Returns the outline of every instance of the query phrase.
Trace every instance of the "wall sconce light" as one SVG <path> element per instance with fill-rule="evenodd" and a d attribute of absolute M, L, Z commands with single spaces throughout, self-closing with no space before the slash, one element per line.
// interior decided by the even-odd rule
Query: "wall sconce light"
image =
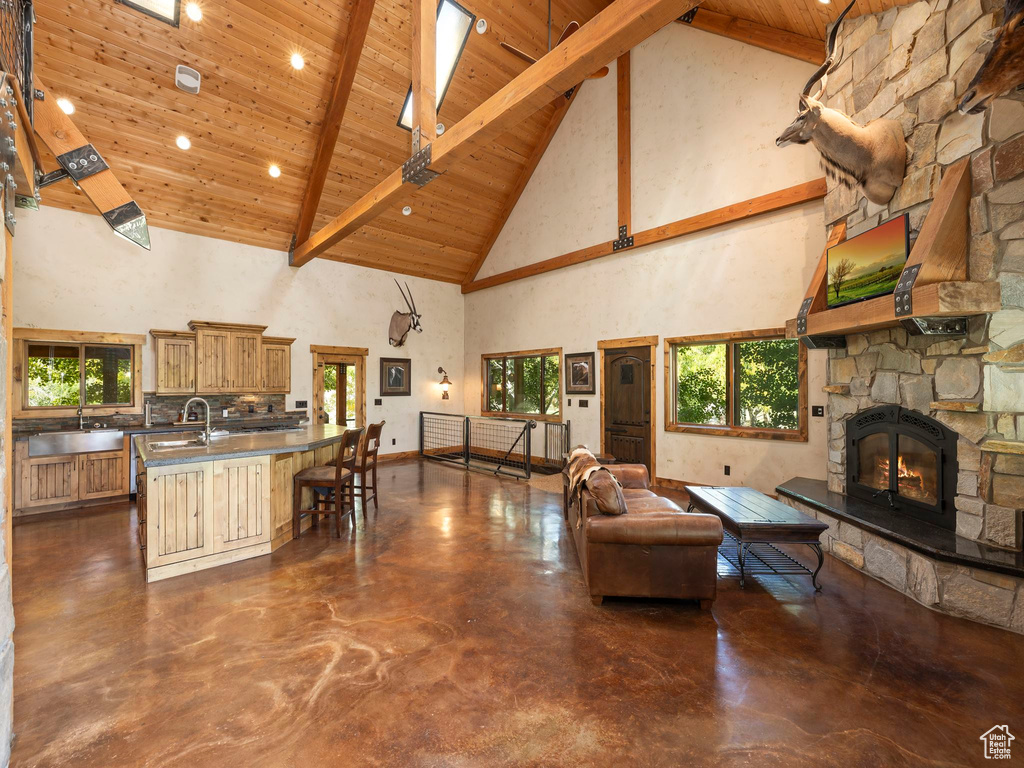
<path fill-rule="evenodd" d="M 442 389 L 442 400 L 449 400 L 449 390 L 451 383 L 445 370 L 439 366 L 437 370 L 443 377 L 439 383 Z"/>

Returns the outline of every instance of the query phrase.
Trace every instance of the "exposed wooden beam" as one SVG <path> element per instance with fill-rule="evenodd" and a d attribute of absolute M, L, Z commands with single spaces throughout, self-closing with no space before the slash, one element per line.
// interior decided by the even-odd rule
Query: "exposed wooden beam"
<path fill-rule="evenodd" d="M 709 10 L 704 8 L 699 8 L 691 22 L 679 22 L 692 27 L 817 65 L 825 60 L 825 47 L 823 41 Z"/>
<path fill-rule="evenodd" d="M 582 83 L 570 95 L 567 100 L 563 95 L 556 103 L 556 108 L 537 145 L 528 159 L 511 192 L 499 213 L 498 219 L 487 240 L 477 257 L 471 265 L 463 282 L 470 283 L 475 279 L 504 226 L 519 200 L 574 99 L 582 87 Z"/>
<path fill-rule="evenodd" d="M 324 117 L 302 203 L 295 235 L 296 244 L 304 243 L 310 235 L 334 152 L 374 7 L 376 0 L 354 0 L 349 19 L 344 46 Z"/>
<path fill-rule="evenodd" d="M 412 0 L 412 153 L 436 140 L 436 36 L 435 27 L 437 6 L 435 0 Z"/>
<path fill-rule="evenodd" d="M 150 239 L 145 215 L 117 179 L 113 171 L 109 168 L 79 180 L 77 184 L 115 232 L 129 240 L 150 250 Z M 37 76 L 34 87 L 43 93 L 43 99 L 37 99 L 34 105 L 34 130 L 48 149 L 58 158 L 62 155 L 85 146 L 88 142 L 71 118 L 61 110 L 53 96 Z"/>
<path fill-rule="evenodd" d="M 432 144 L 431 170 L 443 173 L 478 147 L 494 139 L 613 59 L 623 54 L 696 4 L 693 0 L 616 0 L 574 33 L 449 129 Z M 293 252 L 290 263 L 299 267 L 322 253 L 415 190 L 414 182 L 403 183 L 400 167 Z"/>
<path fill-rule="evenodd" d="M 468 293 L 561 269 L 566 267 L 644 246 L 654 244 L 739 221 L 763 214 L 823 198 L 826 192 L 825 178 L 800 184 L 634 234 L 634 244 L 631 248 L 614 250 L 612 241 L 606 242 L 468 283 L 462 285 L 462 293 Z"/>
<path fill-rule="evenodd" d="M 618 168 L 617 186 L 618 196 L 618 227 L 625 226 L 627 233 L 632 231 L 631 214 L 631 103 L 630 80 L 630 54 L 628 51 L 617 59 L 617 134 Z"/>

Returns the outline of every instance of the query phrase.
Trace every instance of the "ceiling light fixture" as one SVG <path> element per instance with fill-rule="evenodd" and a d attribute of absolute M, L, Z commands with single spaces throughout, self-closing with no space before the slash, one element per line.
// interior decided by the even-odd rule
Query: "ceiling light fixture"
<path fill-rule="evenodd" d="M 487 21 L 481 17 L 476 23 L 475 27 L 477 34 L 484 34 L 487 29 Z"/>
<path fill-rule="evenodd" d="M 195 2 L 189 2 L 186 6 L 186 14 L 190 20 L 197 22 L 201 21 L 203 15 L 200 6 Z"/>
<path fill-rule="evenodd" d="M 819 2 L 820 3 L 824 5 L 829 5 L 831 2 L 831 0 L 818 0 Z"/>
<path fill-rule="evenodd" d="M 441 136 L 446 129 L 443 123 L 438 122 L 435 128 L 437 136 Z"/>
<path fill-rule="evenodd" d="M 405 205 L 402 210 L 402 215 L 407 216 L 411 215 L 412 211 L 412 210 L 411 206 Z"/>
<path fill-rule="evenodd" d="M 70 115 L 75 112 L 75 108 L 72 102 L 68 99 L 63 97 L 57 99 L 57 104 L 59 107 L 65 114 Z"/>
<path fill-rule="evenodd" d="M 297 70 L 302 70 L 305 64 L 304 59 L 301 54 L 297 53 L 291 54 L 290 61 L 292 67 Z"/>
<path fill-rule="evenodd" d="M 272 178 L 277 178 L 281 176 L 281 170 L 278 165 L 274 164 L 269 166 L 268 172 Z"/>
<path fill-rule="evenodd" d="M 191 142 L 189 138 L 183 135 L 179 135 L 176 139 L 176 144 L 180 150 L 189 150 L 191 146 Z"/>

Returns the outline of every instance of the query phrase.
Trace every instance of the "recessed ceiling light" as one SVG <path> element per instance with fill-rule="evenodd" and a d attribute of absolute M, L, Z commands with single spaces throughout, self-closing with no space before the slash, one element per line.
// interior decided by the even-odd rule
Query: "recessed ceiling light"
<path fill-rule="evenodd" d="M 305 63 L 302 55 L 296 52 L 296 53 L 291 54 L 290 61 L 291 65 L 294 69 L 299 70 L 303 69 Z"/>
<path fill-rule="evenodd" d="M 831 3 L 831 0 L 818 0 L 820 4 L 827 5 Z"/>
<path fill-rule="evenodd" d="M 478 34 L 484 34 L 487 29 L 487 21 L 482 18 L 477 20 L 475 28 Z"/>
<path fill-rule="evenodd" d="M 412 210 L 411 206 L 405 205 L 402 210 L 402 215 L 407 216 L 411 215 L 412 211 Z"/>
<path fill-rule="evenodd" d="M 274 164 L 269 166 L 268 172 L 271 177 L 276 178 L 280 177 L 281 173 L 281 170 L 278 165 Z"/>
<path fill-rule="evenodd" d="M 186 6 L 186 14 L 188 18 L 195 22 L 201 21 L 202 17 L 202 11 L 199 5 L 195 2 L 189 2 Z"/>
<path fill-rule="evenodd" d="M 73 103 L 69 99 L 65 98 L 57 98 L 57 104 L 59 107 L 65 114 L 70 115 L 74 113 L 75 109 Z"/>
<path fill-rule="evenodd" d="M 179 135 L 176 139 L 176 145 L 182 150 L 188 150 L 191 146 L 191 142 L 189 138 L 183 135 Z"/>

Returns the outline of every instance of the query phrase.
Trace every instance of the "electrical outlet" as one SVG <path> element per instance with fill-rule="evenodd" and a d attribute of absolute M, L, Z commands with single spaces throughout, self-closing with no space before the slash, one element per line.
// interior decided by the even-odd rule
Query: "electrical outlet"
<path fill-rule="evenodd" d="M 730 465 L 725 465 L 724 468 L 724 475 L 728 477 L 731 473 L 731 469 Z"/>
<path fill-rule="evenodd" d="M 824 406 L 820 405 L 812 406 L 812 417 L 824 417 Z"/>
<path fill-rule="evenodd" d="M 572 400 L 570 397 L 567 401 L 568 406 L 572 406 Z"/>
<path fill-rule="evenodd" d="M 274 410 L 273 404 L 271 403 L 272 404 L 268 404 L 268 413 L 272 413 Z"/>
<path fill-rule="evenodd" d="M 255 406 L 251 404 L 249 405 L 248 406 L 248 413 L 251 413 L 249 414 L 255 413 Z"/>
<path fill-rule="evenodd" d="M 582 408 L 588 407 L 588 400 L 586 399 L 580 399 L 578 402 L 578 406 Z"/>
<path fill-rule="evenodd" d="M 380 398 L 375 398 L 374 403 L 375 406 L 382 406 L 382 399 Z"/>
<path fill-rule="evenodd" d="M 304 409 L 308 407 L 308 401 L 304 400 L 297 400 L 295 404 L 296 409 Z"/>
<path fill-rule="evenodd" d="M 396 444 L 396 439 L 394 438 L 392 438 L 392 445 L 395 446 Z"/>

